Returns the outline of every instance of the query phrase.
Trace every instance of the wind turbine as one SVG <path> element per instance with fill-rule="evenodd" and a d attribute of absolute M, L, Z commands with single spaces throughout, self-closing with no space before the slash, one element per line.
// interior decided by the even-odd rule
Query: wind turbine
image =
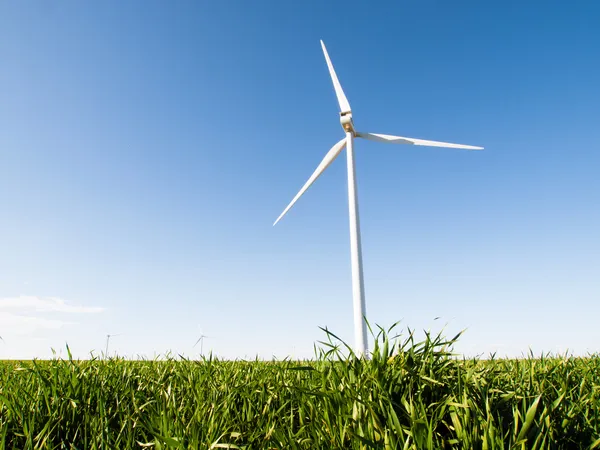
<path fill-rule="evenodd" d="M 296 202 L 342 151 L 346 146 L 349 211 L 352 286 L 354 317 L 355 341 L 355 352 L 357 356 L 366 356 L 368 350 L 366 336 L 366 313 L 361 248 L 360 230 L 356 181 L 354 151 L 354 138 L 360 138 L 385 143 L 456 148 L 471 150 L 482 150 L 482 147 L 425 140 L 384 134 L 358 132 L 354 127 L 351 107 L 344 93 L 326 49 L 325 44 L 321 40 L 321 45 L 333 84 L 340 109 L 340 122 L 346 136 L 334 145 L 325 156 L 315 171 L 278 218 L 273 225 L 277 224 Z"/>
<path fill-rule="evenodd" d="M 117 334 L 108 334 L 107 333 L 106 338 L 105 357 L 108 357 L 108 350 L 110 338 L 122 335 L 124 333 L 119 333 Z"/>
<path fill-rule="evenodd" d="M 196 342 L 193 347 L 195 348 L 198 343 L 200 343 L 200 355 L 203 355 L 203 346 L 204 338 L 207 338 L 211 336 L 204 335 L 201 330 L 201 332 L 200 336 Z"/>

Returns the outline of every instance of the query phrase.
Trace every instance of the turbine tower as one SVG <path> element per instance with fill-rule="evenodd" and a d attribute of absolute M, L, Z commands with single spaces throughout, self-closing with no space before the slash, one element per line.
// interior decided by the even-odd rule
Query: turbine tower
<path fill-rule="evenodd" d="M 325 44 L 321 40 L 321 45 L 333 84 L 340 109 L 340 122 L 346 136 L 331 148 L 312 175 L 274 223 L 276 225 L 313 183 L 346 147 L 348 189 L 351 264 L 355 338 L 355 354 L 360 357 L 368 356 L 366 321 L 366 313 L 361 249 L 360 228 L 356 182 L 354 150 L 354 138 L 359 138 L 386 143 L 455 148 L 471 150 L 482 150 L 482 147 L 449 143 L 382 134 L 358 132 L 354 127 L 351 107 L 344 93 L 326 49 Z"/>

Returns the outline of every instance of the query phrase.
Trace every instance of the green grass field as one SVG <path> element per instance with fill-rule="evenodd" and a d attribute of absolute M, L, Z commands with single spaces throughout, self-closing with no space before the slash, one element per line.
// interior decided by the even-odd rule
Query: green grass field
<path fill-rule="evenodd" d="M 281 362 L 203 360 L 131 361 L 119 359 L 82 361 L 69 360 L 0 362 L 0 448 L 15 449 L 175 449 L 216 448 L 277 449 L 573 449 L 600 448 L 600 357 L 555 357 L 515 360 L 463 360 L 450 354 L 454 340 L 445 340 L 438 334 L 416 343 L 412 337 L 391 339 L 382 330 L 370 361 L 344 356 L 348 349 L 329 332 L 316 361 L 285 361 Z"/>

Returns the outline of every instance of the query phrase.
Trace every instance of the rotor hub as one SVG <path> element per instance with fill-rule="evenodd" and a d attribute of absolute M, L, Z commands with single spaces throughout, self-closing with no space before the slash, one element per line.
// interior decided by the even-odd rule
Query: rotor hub
<path fill-rule="evenodd" d="M 340 122 L 342 126 L 343 129 L 347 132 L 355 133 L 352 117 L 352 114 L 349 110 L 348 112 L 344 112 L 340 113 Z"/>

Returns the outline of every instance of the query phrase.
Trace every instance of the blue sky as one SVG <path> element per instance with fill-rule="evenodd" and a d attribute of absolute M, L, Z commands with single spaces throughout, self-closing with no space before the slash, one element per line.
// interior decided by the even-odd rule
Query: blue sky
<path fill-rule="evenodd" d="M 313 343 L 324 336 L 318 326 L 327 326 L 351 343 L 353 339 L 345 162 L 340 157 L 275 228 L 271 225 L 341 134 L 335 97 L 318 40 L 324 39 L 353 111 L 358 130 L 485 146 L 484 152 L 357 142 L 357 166 L 368 316 L 372 323 L 454 332 L 467 329 L 456 349 L 467 354 L 518 355 L 532 351 L 600 352 L 599 306 L 600 288 L 600 151 L 599 29 L 600 5 L 593 2 L 390 2 L 386 4 L 319 2 L 46 2 L 0 3 L 0 337 L 0 358 L 46 357 L 68 343 L 77 357 L 104 350 L 106 333 L 124 333 L 111 341 L 111 350 L 123 355 L 198 354 L 192 346 L 201 330 L 210 337 L 204 346 L 222 357 L 312 356 Z"/>

